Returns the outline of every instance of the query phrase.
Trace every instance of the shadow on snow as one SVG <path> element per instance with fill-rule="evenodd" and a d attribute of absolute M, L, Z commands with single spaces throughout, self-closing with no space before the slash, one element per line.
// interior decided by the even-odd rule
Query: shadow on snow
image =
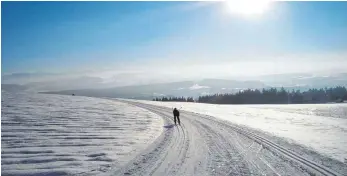
<path fill-rule="evenodd" d="M 169 129 L 174 127 L 176 125 L 173 124 L 168 125 L 162 126 L 165 128 Z"/>

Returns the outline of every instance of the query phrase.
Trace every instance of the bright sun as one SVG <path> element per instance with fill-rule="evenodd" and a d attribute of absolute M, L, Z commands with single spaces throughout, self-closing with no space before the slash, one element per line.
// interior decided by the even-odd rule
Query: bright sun
<path fill-rule="evenodd" d="M 260 15 L 266 12 L 268 9 L 271 2 L 271 0 L 226 0 L 225 3 L 227 7 L 229 12 L 234 13 L 245 15 L 253 16 L 254 15 Z"/>

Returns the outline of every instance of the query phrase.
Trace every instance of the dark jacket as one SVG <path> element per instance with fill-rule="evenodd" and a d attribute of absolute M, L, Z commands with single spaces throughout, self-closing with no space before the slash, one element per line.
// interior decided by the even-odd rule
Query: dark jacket
<path fill-rule="evenodd" d="M 179 111 L 176 109 L 173 110 L 173 115 L 175 116 L 179 116 Z"/>

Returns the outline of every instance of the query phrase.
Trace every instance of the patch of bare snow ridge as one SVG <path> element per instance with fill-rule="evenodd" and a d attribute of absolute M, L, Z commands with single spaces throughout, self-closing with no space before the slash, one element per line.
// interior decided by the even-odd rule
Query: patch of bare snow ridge
<path fill-rule="evenodd" d="M 120 167 L 145 148 L 157 138 L 161 133 L 163 124 L 163 120 L 157 115 L 146 110 L 115 101 L 95 98 L 72 96 L 52 95 L 2 92 L 2 126 L 1 130 L 2 140 L 1 156 L 2 155 L 1 175 L 64 175 L 89 174 L 94 175 L 105 172 Z"/>

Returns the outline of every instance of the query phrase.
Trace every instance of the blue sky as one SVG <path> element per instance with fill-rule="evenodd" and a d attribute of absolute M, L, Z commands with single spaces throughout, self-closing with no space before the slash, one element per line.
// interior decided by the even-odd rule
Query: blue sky
<path fill-rule="evenodd" d="M 254 17 L 248 17 L 237 14 L 228 13 L 223 2 L 208 3 L 204 2 L 2 2 L 2 49 L 2 74 L 13 73 L 40 72 L 71 73 L 90 73 L 109 76 L 115 75 L 112 71 L 119 71 L 123 73 L 140 70 L 144 73 L 150 72 L 154 75 L 170 71 L 175 74 L 183 77 L 209 75 L 239 75 L 244 73 L 244 67 L 248 67 L 247 74 L 251 75 L 290 72 L 307 71 L 311 72 L 326 69 L 345 69 L 343 66 L 347 59 L 347 2 L 279 2 L 273 3 L 268 11 L 260 16 Z M 196 72 L 191 74 L 191 69 Z"/>

